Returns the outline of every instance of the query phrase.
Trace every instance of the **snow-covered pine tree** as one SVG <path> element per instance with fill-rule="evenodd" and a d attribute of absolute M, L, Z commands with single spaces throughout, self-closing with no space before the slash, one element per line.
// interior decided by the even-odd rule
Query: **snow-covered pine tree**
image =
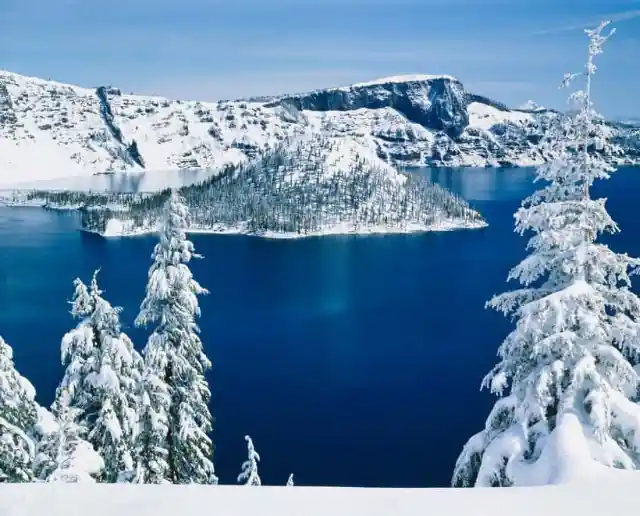
<path fill-rule="evenodd" d="M 0 336 L 0 483 L 7 482 L 29 482 L 33 480 L 34 476 L 32 469 L 35 449 L 32 433 L 37 422 L 37 405 L 35 401 L 35 390 L 30 382 L 18 373 L 15 367 L 12 348 Z"/>
<path fill-rule="evenodd" d="M 212 419 L 208 406 L 210 392 L 204 373 L 212 366 L 204 352 L 196 320 L 200 313 L 197 296 L 208 293 L 193 277 L 188 265 L 191 259 L 201 257 L 195 253 L 193 243 L 185 237 L 189 219 L 188 209 L 180 195 L 174 189 L 167 202 L 159 232 L 159 242 L 154 249 L 146 292 L 136 324 L 145 327 L 154 327 L 143 352 L 146 370 L 145 419 L 141 430 L 139 454 L 149 460 L 153 457 L 161 461 L 154 463 L 155 472 L 139 470 L 138 481 L 146 482 L 154 476 L 156 482 L 161 471 L 165 481 L 177 484 L 196 483 L 214 485 L 217 481 L 212 460 L 213 444 L 209 435 L 212 429 Z M 159 440 L 166 427 L 164 453 Z"/>
<path fill-rule="evenodd" d="M 294 482 L 294 475 L 295 474 L 291 473 L 288 478 L 286 485 L 288 487 L 292 487 L 295 485 Z"/>
<path fill-rule="evenodd" d="M 487 305 L 516 319 L 516 326 L 498 349 L 500 360 L 482 383 L 500 397 L 489 416 L 484 429 L 468 441 L 457 461 L 452 480 L 453 486 L 498 486 L 561 483 L 575 477 L 610 468 L 637 469 L 640 465 L 640 406 L 636 404 L 639 379 L 629 360 L 637 360 L 640 350 L 639 341 L 640 300 L 631 292 L 629 274 L 637 272 L 640 261 L 615 252 L 595 240 L 600 234 L 617 232 L 618 228 L 605 209 L 605 199 L 591 199 L 589 190 L 594 180 L 607 178 L 612 169 L 596 151 L 606 134 L 597 120 L 591 102 L 591 79 L 596 70 L 593 62 L 609 35 L 602 35 L 608 22 L 603 22 L 598 28 L 586 31 L 590 42 L 586 71 L 586 91 L 573 94 L 569 100 L 579 103 L 579 113 L 562 119 L 551 153 L 557 160 L 537 170 L 537 178 L 548 183 L 527 199 L 515 215 L 517 233 L 533 232 L 527 247 L 532 253 L 510 272 L 509 279 L 519 280 L 523 288 L 494 297 Z M 578 75 L 565 76 L 565 85 Z"/>
<path fill-rule="evenodd" d="M 74 293 L 71 303 L 71 315 L 82 322 L 73 330 L 63 337 L 61 345 L 61 356 L 62 364 L 67 366 L 62 379 L 56 391 L 56 395 L 51 408 L 53 415 L 58 417 L 65 408 L 62 404 L 70 401 L 75 405 L 86 404 L 86 392 L 84 392 L 84 386 L 87 374 L 91 371 L 93 357 L 95 353 L 92 333 L 87 325 L 83 324 L 85 318 L 89 316 L 93 310 L 93 304 L 87 287 L 79 278 L 74 281 Z"/>
<path fill-rule="evenodd" d="M 96 272 L 92 280 L 91 289 L 91 296 L 94 302 L 94 311 L 91 318 L 94 325 L 94 334 L 99 335 L 99 348 L 100 366 L 87 377 L 87 382 L 98 399 L 100 409 L 87 438 L 105 460 L 105 468 L 100 480 L 106 482 L 127 481 L 134 472 L 133 454 L 132 449 L 137 430 L 138 417 L 137 410 L 137 395 L 142 378 L 143 364 L 142 356 L 134 349 L 132 341 L 121 329 L 119 317 L 121 307 L 113 307 L 102 297 L 102 293 L 97 284 Z"/>
<path fill-rule="evenodd" d="M 237 480 L 247 486 L 261 486 L 261 480 L 258 471 L 258 462 L 260 461 L 260 457 L 255 448 L 251 437 L 247 435 L 245 439 L 247 443 L 248 453 L 247 460 L 242 463 L 242 472 L 238 475 Z M 292 476 L 288 479 L 292 482 Z"/>
<path fill-rule="evenodd" d="M 34 462 L 34 473 L 39 481 L 73 483 L 84 482 L 95 483 L 94 477 L 99 475 L 104 469 L 104 461 L 88 442 L 81 437 L 87 433 L 85 428 L 76 421 L 81 414 L 78 409 L 70 407 L 67 394 L 62 394 L 60 399 L 58 416 L 55 422 L 55 427 L 44 432 L 37 446 L 36 456 Z"/>
<path fill-rule="evenodd" d="M 121 307 L 113 307 L 102 296 L 102 292 L 98 287 L 96 270 L 93 276 L 89 290 L 79 279 L 75 280 L 75 294 L 72 303 L 72 315 L 81 320 L 78 326 L 62 338 L 62 358 L 67 367 L 53 405 L 54 412 L 59 418 L 66 407 L 71 409 L 81 430 L 81 436 L 91 444 L 104 460 L 104 469 L 98 478 L 100 482 L 112 483 L 127 480 L 135 470 L 132 450 L 138 419 L 136 403 L 143 363 L 128 336 L 121 331 L 119 317 Z"/>
<path fill-rule="evenodd" d="M 168 417 L 170 401 L 168 385 L 152 371 L 159 370 L 158 364 L 154 362 L 151 353 L 146 353 L 146 365 L 139 391 L 139 420 L 138 431 L 134 445 L 134 454 L 136 461 L 136 472 L 132 482 L 146 484 L 158 484 L 169 483 L 168 445 L 167 441 L 168 431 Z"/>

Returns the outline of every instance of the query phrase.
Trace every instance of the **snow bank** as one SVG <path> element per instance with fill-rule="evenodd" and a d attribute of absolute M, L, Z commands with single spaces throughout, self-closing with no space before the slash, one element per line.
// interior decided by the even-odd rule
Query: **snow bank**
<path fill-rule="evenodd" d="M 541 455 L 537 461 L 531 464 L 521 463 L 514 465 L 513 475 L 515 484 L 521 486 L 561 485 L 566 484 L 576 485 L 586 480 L 594 480 L 600 478 L 618 479 L 622 476 L 631 474 L 636 480 L 640 488 L 640 476 L 629 471 L 607 467 L 592 458 L 592 451 L 601 454 L 600 445 L 592 432 L 587 429 L 577 413 L 570 411 L 562 415 L 558 425 L 547 438 Z"/>
<path fill-rule="evenodd" d="M 126 223 L 118 219 L 110 219 L 107 223 L 104 232 L 102 236 L 107 237 L 111 237 L 132 236 L 138 234 L 145 234 L 145 231 L 133 231 L 131 223 Z M 155 232 L 155 228 L 153 231 L 151 230 L 146 231 L 146 233 L 150 233 Z"/>
<path fill-rule="evenodd" d="M 448 489 L 372 489 L 304 487 L 186 486 L 79 484 L 16 484 L 3 486 L 0 501 L 0 515 L 5 516 L 201 516 L 207 514 L 230 516 L 274 515 L 281 516 L 404 516 L 408 515 L 459 516 L 545 516 L 549 515 L 612 516 L 630 516 L 638 514 L 637 493 L 640 481 L 637 475 L 631 474 L 614 483 L 606 480 L 565 487 Z"/>
<path fill-rule="evenodd" d="M 324 236 L 335 235 L 409 234 L 413 233 L 451 231 L 462 229 L 476 229 L 487 227 L 487 223 L 483 221 L 473 222 L 452 219 L 439 222 L 430 226 L 412 223 L 404 226 L 363 226 L 355 229 L 352 223 L 345 223 L 327 227 L 319 231 L 304 233 L 294 233 L 269 231 L 261 233 L 252 232 L 243 227 L 230 228 L 220 225 L 216 227 L 204 229 L 190 228 L 187 232 L 191 234 L 247 235 L 275 239 L 293 239 Z M 104 233 L 97 233 L 106 238 L 111 238 L 137 236 L 156 233 L 156 227 L 133 228 L 130 221 L 123 221 L 116 219 L 110 219 L 107 223 Z M 84 229 L 82 230 L 91 233 L 92 231 Z"/>

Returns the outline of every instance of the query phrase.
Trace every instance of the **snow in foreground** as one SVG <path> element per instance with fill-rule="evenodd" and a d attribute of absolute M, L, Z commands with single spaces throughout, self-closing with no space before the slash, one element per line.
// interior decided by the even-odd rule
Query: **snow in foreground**
<path fill-rule="evenodd" d="M 169 485 L 93 484 L 15 484 L 2 486 L 0 501 L 0 515 L 5 516 L 201 516 L 211 514 L 218 516 L 247 516 L 251 515 L 298 516 L 424 515 L 435 516 L 548 516 L 552 515 L 601 516 L 630 516 L 638 514 L 637 492 L 640 485 L 638 474 L 628 473 L 616 479 L 606 478 L 574 485 L 524 488 L 426 489 L 372 489 L 304 487 L 187 486 Z"/>

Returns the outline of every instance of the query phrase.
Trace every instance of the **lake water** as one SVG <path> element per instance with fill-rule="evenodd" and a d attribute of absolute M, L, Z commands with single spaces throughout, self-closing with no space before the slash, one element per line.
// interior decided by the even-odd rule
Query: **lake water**
<path fill-rule="evenodd" d="M 457 455 L 468 437 L 481 429 L 494 399 L 478 389 L 482 378 L 495 362 L 496 349 L 511 327 L 504 318 L 483 308 L 486 300 L 505 289 L 508 270 L 524 256 L 525 239 L 513 233 L 513 214 L 522 198 L 532 191 L 531 170 L 427 170 L 421 172 L 465 197 L 483 213 L 491 226 L 481 230 L 411 235 L 312 238 L 295 241 L 265 240 L 242 236 L 193 236 L 196 247 L 206 258 L 193 264 L 194 275 L 212 294 L 202 299 L 202 339 L 214 366 L 209 378 L 213 394 L 211 407 L 215 418 L 216 467 L 222 483 L 233 483 L 245 456 L 244 434 L 251 434 L 262 457 L 260 472 L 266 484 L 284 484 L 292 471 L 300 484 L 404 487 L 448 485 Z M 18 367 L 36 386 L 40 403 L 49 404 L 60 376 L 59 338 L 74 325 L 68 313 L 73 280 L 77 275 L 88 281 L 94 268 L 101 267 L 100 281 L 110 302 L 124 307 L 123 323 L 140 348 L 144 343 L 144 333 L 131 327 L 144 292 L 154 237 L 109 240 L 76 231 L 72 216 L 31 208 L 0 209 L 0 332 L 14 348 Z M 615 248 L 640 256 L 640 227 L 636 211 L 640 192 L 640 170 L 625 169 L 595 189 L 595 194 L 608 196 L 610 212 L 623 231 L 610 241 Z"/>
<path fill-rule="evenodd" d="M 114 173 L 106 173 L 90 175 L 85 174 L 69 177 L 32 181 L 21 183 L 12 182 L 8 184 L 0 184 L 0 194 L 4 192 L 10 192 L 16 189 L 21 190 L 42 190 L 59 191 L 63 190 L 84 191 L 100 191 L 142 193 L 155 192 L 170 188 L 174 188 L 202 182 L 216 173 L 216 169 L 203 169 L 162 170 L 152 171 L 126 171 Z"/>

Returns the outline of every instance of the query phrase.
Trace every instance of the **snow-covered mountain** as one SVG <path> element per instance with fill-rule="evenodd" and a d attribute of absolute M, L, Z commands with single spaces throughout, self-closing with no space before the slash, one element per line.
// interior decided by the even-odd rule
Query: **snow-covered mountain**
<path fill-rule="evenodd" d="M 310 132 L 332 136 L 349 136 L 367 146 L 388 162 L 398 165 L 528 165 L 540 162 L 532 126 L 542 111 L 509 109 L 501 103 L 470 93 L 453 77 L 424 75 L 393 77 L 349 86 L 275 97 L 213 102 L 184 101 L 155 97 L 128 95 L 113 87 L 84 88 L 0 71 L 0 185 L 33 180 L 134 169 L 166 170 L 176 168 L 210 168 L 244 160 L 297 134 Z M 629 152 L 619 157 L 620 161 L 632 161 L 640 157 Z M 625 134 L 632 129 L 616 126 L 615 131 Z"/>

